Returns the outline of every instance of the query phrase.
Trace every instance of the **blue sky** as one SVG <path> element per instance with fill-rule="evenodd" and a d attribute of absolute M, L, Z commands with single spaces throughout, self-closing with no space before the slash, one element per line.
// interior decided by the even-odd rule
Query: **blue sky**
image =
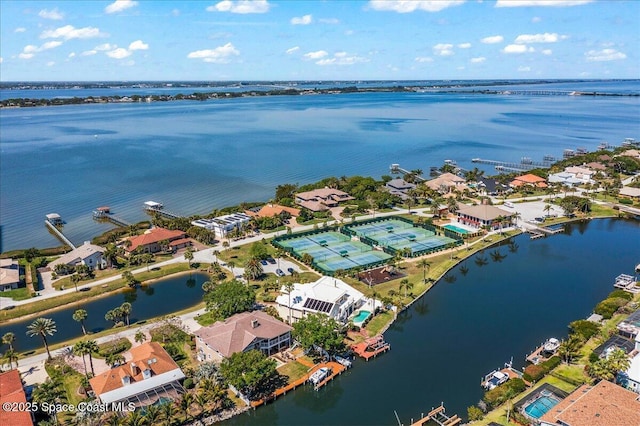
<path fill-rule="evenodd" d="M 12 1 L 0 0 L 0 80 L 5 81 L 183 80 L 356 80 L 539 78 L 640 78 L 640 1 L 538 0 L 334 1 L 229 1 Z"/>

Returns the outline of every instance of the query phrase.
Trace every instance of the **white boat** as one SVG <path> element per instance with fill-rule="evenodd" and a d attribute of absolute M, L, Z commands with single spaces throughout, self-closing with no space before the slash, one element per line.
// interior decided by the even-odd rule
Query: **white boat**
<path fill-rule="evenodd" d="M 495 370 L 485 376 L 482 382 L 482 387 L 488 390 L 493 389 L 509 380 L 509 375 L 499 370 Z"/>
<path fill-rule="evenodd" d="M 543 348 L 543 352 L 552 354 L 555 353 L 560 345 L 560 341 L 558 339 L 554 338 L 550 338 L 544 343 Z"/>
<path fill-rule="evenodd" d="M 635 271 L 636 273 L 640 273 L 640 262 L 637 266 L 636 264 Z"/>
<path fill-rule="evenodd" d="M 313 385 L 317 385 L 327 378 L 331 372 L 331 369 L 327 367 L 322 367 L 316 371 L 310 376 L 309 380 Z"/>
<path fill-rule="evenodd" d="M 335 355 L 334 357 L 335 361 L 344 366 L 347 368 L 349 368 L 352 366 L 352 362 L 348 359 Z"/>

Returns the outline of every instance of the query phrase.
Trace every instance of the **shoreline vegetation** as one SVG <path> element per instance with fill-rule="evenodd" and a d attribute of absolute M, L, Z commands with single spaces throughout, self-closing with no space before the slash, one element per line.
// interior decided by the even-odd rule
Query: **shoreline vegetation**
<path fill-rule="evenodd" d="M 471 87 L 494 86 L 499 85 L 510 86 L 544 84 L 563 82 L 576 83 L 601 80 L 533 80 L 503 81 L 492 81 L 448 82 L 444 81 L 428 83 L 424 81 L 402 81 L 396 83 L 407 83 L 387 86 L 374 84 L 383 82 L 373 81 L 371 87 L 357 87 L 361 82 L 337 82 L 351 85 L 322 88 L 298 88 L 297 85 L 328 84 L 323 82 L 229 82 L 216 84 L 211 82 L 187 82 L 165 83 L 150 82 L 128 83 L 89 83 L 85 82 L 75 83 L 50 82 L 46 83 L 24 83 L 18 82 L 0 84 L 0 89 L 7 91 L 60 89 L 65 90 L 92 89 L 127 89 L 184 88 L 186 92 L 191 88 L 211 88 L 215 91 L 170 94 L 151 94 L 111 95 L 41 99 L 16 97 L 0 101 L 0 108 L 16 108 L 86 104 L 161 102 L 188 100 L 203 101 L 217 99 L 226 99 L 244 97 L 312 95 L 394 92 L 447 93 L 491 95 L 505 95 L 534 92 L 543 95 L 555 95 L 623 97 L 639 97 L 640 93 L 620 93 L 589 91 L 578 91 L 543 89 L 539 91 L 531 90 L 523 90 L 471 89 Z M 269 87 L 274 88 L 265 90 L 247 87 L 247 90 L 242 90 L 244 86 Z M 234 89 L 229 92 L 224 89 Z"/>

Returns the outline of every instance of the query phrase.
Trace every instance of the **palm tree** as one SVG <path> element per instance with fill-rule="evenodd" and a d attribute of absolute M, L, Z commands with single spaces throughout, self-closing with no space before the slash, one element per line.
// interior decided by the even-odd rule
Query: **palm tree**
<path fill-rule="evenodd" d="M 109 353 L 105 358 L 105 362 L 112 368 L 113 368 L 118 365 L 122 365 L 126 360 L 124 356 L 120 353 Z"/>
<path fill-rule="evenodd" d="M 583 344 L 582 340 L 578 336 L 574 334 L 570 334 L 568 339 L 562 341 L 558 349 L 558 355 L 569 365 L 574 358 L 579 355 L 579 351 Z"/>
<path fill-rule="evenodd" d="M 121 312 L 124 317 L 126 321 L 127 326 L 131 325 L 130 324 L 129 321 L 129 317 L 132 311 L 132 307 L 131 303 L 127 302 L 124 302 L 120 307 Z"/>
<path fill-rule="evenodd" d="M 82 357 L 83 362 L 84 366 L 85 376 L 88 376 L 88 372 L 87 367 L 85 355 L 86 355 L 86 346 L 84 341 L 78 341 L 73 347 L 73 353 L 77 355 L 81 355 Z"/>
<path fill-rule="evenodd" d="M 217 250 L 213 250 L 212 254 L 214 255 L 214 263 L 217 263 L 218 261 L 218 255 L 221 253 Z"/>
<path fill-rule="evenodd" d="M 426 282 L 426 271 L 430 269 L 430 263 L 426 260 L 428 259 L 422 259 L 416 264 L 423 269 L 423 282 Z"/>
<path fill-rule="evenodd" d="M 230 244 L 228 240 L 224 241 L 223 240 L 222 246 L 225 251 L 230 247 Z"/>
<path fill-rule="evenodd" d="M 144 417 L 148 425 L 152 425 L 156 424 L 160 417 L 161 413 L 159 405 L 155 405 L 151 404 L 153 405 L 149 405 L 144 408 Z"/>
<path fill-rule="evenodd" d="M 138 333 L 137 331 L 134 338 L 135 342 L 140 343 L 140 344 L 145 342 L 147 339 L 146 335 L 143 331 L 139 330 Z"/>
<path fill-rule="evenodd" d="M 263 269 L 259 259 L 255 257 L 251 257 L 247 262 L 245 266 L 245 273 L 246 277 L 251 279 L 256 280 L 263 274 Z"/>
<path fill-rule="evenodd" d="M 234 261 L 229 261 L 228 263 L 227 261 L 227 266 L 228 266 L 233 276 L 235 277 L 234 268 L 236 266 Z"/>
<path fill-rule="evenodd" d="M 185 413 L 185 423 L 189 416 L 189 410 L 194 401 L 194 397 L 193 394 L 189 393 L 184 393 L 180 399 L 178 401 L 178 405 L 179 409 Z"/>
<path fill-rule="evenodd" d="M 165 420 L 165 424 L 166 426 L 170 426 L 175 412 L 175 407 L 174 403 L 171 401 L 165 403 L 161 405 L 161 409 L 163 416 Z"/>
<path fill-rule="evenodd" d="M 291 298 L 291 294 L 294 288 L 294 283 L 290 282 L 286 282 L 283 286 L 288 295 L 289 300 L 288 301 L 289 315 L 289 319 L 288 323 L 292 325 L 292 317 Z"/>
<path fill-rule="evenodd" d="M 407 287 L 410 284 L 409 280 L 405 278 L 406 279 L 402 279 L 399 286 L 399 290 L 405 289 L 404 290 L 404 296 L 406 299 Z"/>
<path fill-rule="evenodd" d="M 84 322 L 86 319 L 88 315 L 87 311 L 83 309 L 79 309 L 74 312 L 72 316 L 73 320 L 74 320 L 80 323 L 82 328 L 83 334 L 86 335 L 87 333 Z"/>
<path fill-rule="evenodd" d="M 95 376 L 93 361 L 92 354 L 94 353 L 98 353 L 100 349 L 98 344 L 96 340 L 88 340 L 84 342 L 86 353 L 88 356 L 90 365 L 91 373 Z"/>
<path fill-rule="evenodd" d="M 194 255 L 192 250 L 189 246 L 184 253 L 184 257 L 188 262 L 190 268 L 192 259 L 193 261 Z"/>
<path fill-rule="evenodd" d="M 74 285 L 77 293 L 78 289 L 78 285 L 77 285 L 80 280 L 80 275 L 79 275 L 76 273 L 69 278 Z"/>
<path fill-rule="evenodd" d="M 48 355 L 48 359 L 52 361 L 52 357 L 50 353 L 46 336 L 48 335 L 51 336 L 57 332 L 56 323 L 52 319 L 48 318 L 44 318 L 40 317 L 33 321 L 27 328 L 27 334 L 29 337 L 33 337 L 37 335 L 41 337 L 47 353 Z"/>
<path fill-rule="evenodd" d="M 51 405 L 61 403 L 67 400 L 66 396 L 66 392 L 60 379 L 53 380 L 48 377 L 45 382 L 38 385 L 33 392 L 33 401 L 37 403 L 41 406 L 46 403 Z M 52 415 L 54 419 L 54 424 L 58 425 L 57 420 L 56 410 L 52 410 Z"/>
<path fill-rule="evenodd" d="M 9 345 L 10 350 L 13 350 L 13 342 L 14 342 L 16 338 L 14 333 L 12 332 L 8 332 L 4 334 L 2 338 L 2 343 L 5 344 Z"/>
<path fill-rule="evenodd" d="M 125 423 L 123 423 L 127 426 L 144 426 L 146 423 L 146 418 L 139 412 L 141 411 L 133 411 L 129 413 L 125 419 Z"/>
<path fill-rule="evenodd" d="M 3 354 L 3 358 L 6 360 L 9 365 L 9 369 L 13 369 L 13 361 L 15 360 L 16 364 L 16 368 L 18 368 L 18 355 L 16 351 L 12 348 L 10 348 Z"/>

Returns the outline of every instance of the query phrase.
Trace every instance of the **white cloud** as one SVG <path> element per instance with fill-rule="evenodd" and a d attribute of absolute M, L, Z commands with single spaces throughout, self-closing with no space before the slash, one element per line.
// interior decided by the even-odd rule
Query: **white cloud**
<path fill-rule="evenodd" d="M 24 47 L 20 57 L 25 59 L 29 59 L 34 56 L 35 53 L 40 52 L 58 47 L 64 43 L 61 41 L 49 41 L 40 46 L 31 45 L 27 45 Z"/>
<path fill-rule="evenodd" d="M 518 67 L 517 71 L 522 72 L 527 72 L 531 71 L 531 68 L 527 66 L 522 66 Z"/>
<path fill-rule="evenodd" d="M 512 54 L 518 54 L 527 52 L 528 48 L 524 45 L 513 44 L 509 44 L 511 45 L 507 45 L 503 50 L 502 49 L 503 53 Z"/>
<path fill-rule="evenodd" d="M 28 45 L 24 47 L 23 50 L 24 53 L 30 53 L 37 52 L 39 51 L 37 46 L 33 45 Z"/>
<path fill-rule="evenodd" d="M 468 43 L 462 43 L 457 45 L 458 48 L 463 49 L 467 49 L 472 47 L 472 44 L 467 42 Z"/>
<path fill-rule="evenodd" d="M 26 28 L 22 27 L 19 27 L 14 30 L 14 33 L 19 33 L 26 32 Z"/>
<path fill-rule="evenodd" d="M 308 14 L 301 17 L 295 17 L 290 20 L 291 25 L 308 25 L 312 23 L 313 19 L 311 14 Z"/>
<path fill-rule="evenodd" d="M 118 13 L 130 8 L 137 6 L 138 2 L 130 0 L 116 0 L 115 2 L 108 5 L 104 10 L 106 14 Z"/>
<path fill-rule="evenodd" d="M 574 6 L 586 4 L 591 2 L 594 0 L 497 0 L 495 7 L 520 7 L 543 6 L 557 7 Z"/>
<path fill-rule="evenodd" d="M 190 52 L 187 57 L 191 59 L 201 59 L 205 62 L 216 63 L 229 63 L 232 57 L 240 54 L 240 52 L 234 47 L 232 43 L 228 43 L 223 46 L 216 47 L 215 49 L 208 49 Z"/>
<path fill-rule="evenodd" d="M 18 56 L 18 58 L 23 59 L 30 59 L 35 55 L 32 53 L 20 53 Z"/>
<path fill-rule="evenodd" d="M 81 53 L 81 56 L 91 56 L 97 54 L 97 50 L 88 50 L 90 51 L 85 51 Z"/>
<path fill-rule="evenodd" d="M 50 67 L 56 64 L 55 63 L 54 61 L 50 61 L 45 64 L 49 67 Z"/>
<path fill-rule="evenodd" d="M 321 51 L 310 52 L 303 55 L 305 59 L 311 60 L 320 59 L 326 57 L 329 53 L 323 50 L 319 50 Z"/>
<path fill-rule="evenodd" d="M 516 37 L 515 42 L 519 44 L 536 43 L 553 43 L 557 42 L 560 38 L 564 38 L 555 33 L 544 33 L 542 34 L 523 34 Z"/>
<path fill-rule="evenodd" d="M 0 57 L 0 64 L 3 63 L 3 57 Z"/>
<path fill-rule="evenodd" d="M 65 25 L 67 26 L 60 27 L 54 30 L 47 30 L 43 32 L 40 36 L 41 39 L 48 38 L 63 38 L 67 40 L 78 38 L 81 39 L 92 38 L 105 36 L 108 34 L 101 33 L 99 29 L 94 27 L 75 28 L 71 25 Z"/>
<path fill-rule="evenodd" d="M 433 62 L 433 58 L 429 57 L 416 57 L 415 59 L 415 63 L 416 62 L 422 63 Z"/>
<path fill-rule="evenodd" d="M 500 35 L 495 35 L 497 36 L 489 36 L 481 39 L 480 41 L 485 44 L 493 44 L 500 43 L 504 41 L 504 37 Z"/>
<path fill-rule="evenodd" d="M 108 43 L 103 43 L 105 44 L 101 44 L 95 47 L 94 50 L 99 51 L 113 50 L 113 49 L 117 48 L 117 45 L 112 45 Z"/>
<path fill-rule="evenodd" d="M 41 18 L 55 20 L 60 20 L 64 18 L 64 14 L 60 12 L 59 12 L 57 8 L 53 8 L 55 9 L 49 10 L 45 9 L 41 10 L 38 14 Z"/>
<path fill-rule="evenodd" d="M 368 6 L 377 11 L 391 11 L 399 13 L 410 13 L 418 10 L 430 12 L 437 12 L 444 9 L 464 3 L 466 0 L 371 0 Z"/>
<path fill-rule="evenodd" d="M 533 23 L 538 23 L 542 21 L 542 18 L 541 18 L 537 16 L 536 16 L 531 19 L 532 24 Z"/>
<path fill-rule="evenodd" d="M 327 24 L 339 24 L 340 21 L 336 18 L 321 18 L 318 20 L 320 23 Z"/>
<path fill-rule="evenodd" d="M 76 56 L 76 53 L 75 52 L 71 52 L 68 56 L 68 58 L 72 58 Z"/>
<path fill-rule="evenodd" d="M 434 54 L 441 56 L 451 56 L 455 53 L 451 50 L 453 46 L 452 44 L 440 43 L 433 46 Z"/>
<path fill-rule="evenodd" d="M 174 9 L 171 11 L 171 15 L 174 16 L 180 16 L 180 10 L 178 9 Z"/>
<path fill-rule="evenodd" d="M 299 46 L 295 46 L 286 50 L 286 54 L 291 54 L 299 50 L 300 48 Z"/>
<path fill-rule="evenodd" d="M 122 59 L 127 57 L 131 55 L 133 53 L 124 48 L 116 48 L 116 49 L 109 51 L 106 52 L 106 55 L 112 58 L 117 59 Z"/>
<path fill-rule="evenodd" d="M 596 50 L 591 50 L 585 53 L 587 61 L 594 62 L 606 61 L 621 60 L 626 59 L 627 55 L 614 49 L 606 48 L 608 49 Z"/>
<path fill-rule="evenodd" d="M 129 45 L 129 49 L 130 51 L 141 50 L 147 50 L 149 47 L 149 45 L 145 43 L 141 40 L 136 40 Z"/>
<path fill-rule="evenodd" d="M 552 55 L 552 50 L 550 49 L 545 49 L 540 52 L 544 55 Z"/>
<path fill-rule="evenodd" d="M 227 0 L 223 0 L 212 6 L 207 7 L 206 10 L 210 12 L 227 12 L 240 14 L 263 13 L 268 12 L 271 6 L 266 0 L 239 0 L 235 1 Z"/>
<path fill-rule="evenodd" d="M 484 57 L 474 57 L 476 58 L 471 58 L 470 61 L 472 63 L 481 63 L 486 61 L 486 58 Z"/>
<path fill-rule="evenodd" d="M 330 65 L 352 65 L 358 63 L 369 62 L 368 58 L 355 55 L 350 55 L 346 52 L 336 52 L 332 58 L 325 58 L 321 59 L 316 62 L 317 65 L 325 66 Z"/>
<path fill-rule="evenodd" d="M 45 50 L 52 49 L 57 47 L 63 44 L 63 42 L 59 41 L 50 41 L 45 43 L 40 47 L 40 51 Z"/>

